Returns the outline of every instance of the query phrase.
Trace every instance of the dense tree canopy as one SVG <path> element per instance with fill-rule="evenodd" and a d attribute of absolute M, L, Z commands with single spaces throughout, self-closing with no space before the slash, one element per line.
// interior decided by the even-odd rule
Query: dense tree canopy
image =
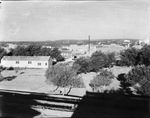
<path fill-rule="evenodd" d="M 121 57 L 120 64 L 122 66 L 131 66 L 142 65 L 149 66 L 150 64 L 150 45 L 145 45 L 140 49 L 130 48 L 125 50 L 120 53 L 120 59 Z"/>
<path fill-rule="evenodd" d="M 86 57 L 81 57 L 77 59 L 76 59 L 73 65 L 73 68 L 76 68 L 78 64 L 78 73 L 85 73 L 90 72 L 91 68 L 90 70 L 91 67 L 90 62 L 90 58 Z"/>
<path fill-rule="evenodd" d="M 97 52 L 93 53 L 91 57 L 82 57 L 75 60 L 74 65 L 75 67 L 75 65 L 79 65 L 79 68 L 78 73 L 82 73 L 93 72 L 97 72 L 101 69 L 105 67 L 110 67 L 114 62 L 115 64 L 115 53 L 108 53 L 106 54 L 100 51 L 95 51 Z"/>
<path fill-rule="evenodd" d="M 127 79 L 127 83 L 128 82 L 138 91 L 136 92 L 142 95 L 146 95 L 150 96 L 150 66 L 146 67 L 147 66 L 137 66 L 133 68 L 131 69 L 133 70 L 129 71 L 129 73 L 125 75 L 125 78 Z"/>
<path fill-rule="evenodd" d="M 127 49 L 121 52 L 120 55 L 121 61 L 121 65 L 126 66 L 133 66 L 138 64 L 139 62 L 138 56 L 139 52 L 139 50 L 134 48 L 131 48 Z"/>
<path fill-rule="evenodd" d="M 100 51 L 95 51 L 97 52 L 93 53 L 90 59 L 91 59 L 91 67 L 92 65 L 91 69 L 96 72 L 97 72 L 104 67 L 110 67 L 115 61 L 115 54 L 113 53 L 108 53 L 106 54 Z"/>
<path fill-rule="evenodd" d="M 52 49 L 43 47 L 45 48 L 42 48 L 42 46 L 36 45 L 31 44 L 33 45 L 29 45 L 26 47 L 22 46 L 18 46 L 13 50 L 12 50 L 7 54 L 10 56 L 51 56 L 51 57 L 56 59 L 58 61 L 64 61 L 64 59 L 61 55 L 61 52 L 57 49 L 59 48 L 54 48 Z"/>

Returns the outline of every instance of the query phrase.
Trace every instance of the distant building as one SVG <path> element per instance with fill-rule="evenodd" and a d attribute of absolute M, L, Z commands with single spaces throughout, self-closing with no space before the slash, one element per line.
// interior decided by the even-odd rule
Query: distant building
<path fill-rule="evenodd" d="M 69 48 L 69 50 L 76 51 L 76 50 L 83 51 L 87 51 L 88 50 L 88 46 L 90 45 L 79 45 L 81 46 L 75 45 L 70 45 Z"/>
<path fill-rule="evenodd" d="M 14 49 L 18 46 L 15 44 L 9 43 L 7 44 L 5 45 L 7 46 L 1 46 L 7 51 L 5 52 L 10 52 L 11 49 Z"/>
<path fill-rule="evenodd" d="M 66 59 L 73 58 L 72 55 L 72 51 L 68 50 L 61 50 L 61 55 Z"/>
<path fill-rule="evenodd" d="M 130 40 L 124 40 L 125 43 L 130 43 Z"/>
<path fill-rule="evenodd" d="M 111 45 L 97 45 L 96 48 L 97 51 L 101 51 L 105 53 L 110 52 L 119 52 L 125 49 L 125 47 L 123 46 L 118 45 L 114 44 L 109 44 Z"/>
<path fill-rule="evenodd" d="M 47 68 L 51 66 L 52 66 L 52 58 L 49 56 L 4 56 L 1 60 L 1 66 L 8 67 L 12 67 L 27 68 Z"/>
<path fill-rule="evenodd" d="M 131 47 L 138 49 L 141 49 L 143 47 L 140 45 L 135 45 Z"/>
<path fill-rule="evenodd" d="M 143 40 L 139 40 L 139 43 L 140 45 L 143 44 L 141 45 L 146 44 L 150 44 L 150 39 L 148 38 L 147 38 Z"/>
<path fill-rule="evenodd" d="M 147 44 L 150 44 L 150 39 L 148 38 L 146 38 L 143 42 Z"/>
<path fill-rule="evenodd" d="M 50 48 L 51 49 L 53 47 L 49 46 L 42 46 L 42 48 Z"/>

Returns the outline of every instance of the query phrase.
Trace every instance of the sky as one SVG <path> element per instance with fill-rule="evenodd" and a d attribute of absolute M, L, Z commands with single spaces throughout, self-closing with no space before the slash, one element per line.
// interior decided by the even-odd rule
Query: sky
<path fill-rule="evenodd" d="M 50 40 L 73 39 L 87 39 L 89 34 L 91 37 L 91 39 L 122 39 L 126 38 L 133 39 L 143 39 L 150 38 L 150 2 L 144 2 L 136 1 L 108 1 L 107 2 L 103 1 L 99 2 L 100 1 L 62 1 L 38 2 L 22 2 L 24 1 L 18 2 L 2 2 L 0 8 L 0 41 L 46 41 Z"/>

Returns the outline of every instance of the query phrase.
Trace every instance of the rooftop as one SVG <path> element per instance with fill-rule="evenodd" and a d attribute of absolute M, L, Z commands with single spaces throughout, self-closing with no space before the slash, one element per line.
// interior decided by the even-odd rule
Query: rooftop
<path fill-rule="evenodd" d="M 5 56 L 1 59 L 4 60 L 21 60 L 19 61 L 23 60 L 22 61 L 26 60 L 29 61 L 29 60 L 34 61 L 48 61 L 50 57 L 51 56 Z"/>

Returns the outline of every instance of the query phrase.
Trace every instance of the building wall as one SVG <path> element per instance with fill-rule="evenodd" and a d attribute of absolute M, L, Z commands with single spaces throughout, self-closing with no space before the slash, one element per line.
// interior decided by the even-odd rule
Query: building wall
<path fill-rule="evenodd" d="M 61 55 L 65 58 L 72 58 L 72 54 L 70 53 L 61 53 Z"/>
<path fill-rule="evenodd" d="M 17 61 L 5 60 L 1 60 L 1 65 L 5 67 L 21 67 L 25 68 L 23 67 L 30 68 L 48 68 L 48 66 L 50 66 L 51 61 L 31 61 L 30 65 L 29 63 L 28 65 L 28 61 L 19 61 L 18 65 L 16 62 Z M 41 65 L 38 65 L 38 63 L 41 63 Z"/>
<path fill-rule="evenodd" d="M 48 68 L 50 68 L 53 64 L 53 62 L 51 58 L 48 60 Z"/>

